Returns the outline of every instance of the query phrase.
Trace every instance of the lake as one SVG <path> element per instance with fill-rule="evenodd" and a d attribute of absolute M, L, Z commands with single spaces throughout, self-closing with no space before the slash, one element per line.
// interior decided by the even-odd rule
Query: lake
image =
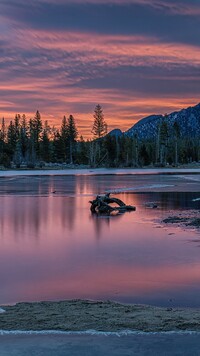
<path fill-rule="evenodd" d="M 0 177 L 0 305 L 26 301 L 77 299 L 113 300 L 128 303 L 141 303 L 162 306 L 199 306 L 200 294 L 200 237 L 199 230 L 164 225 L 160 222 L 168 210 L 191 209 L 199 209 L 198 193 L 199 175 L 128 175 L 103 175 L 31 176 Z M 91 214 L 89 201 L 96 195 L 110 190 L 126 203 L 136 206 L 136 211 L 115 216 L 95 216 Z M 147 206 L 152 202 L 156 202 L 158 209 L 152 209 Z"/>

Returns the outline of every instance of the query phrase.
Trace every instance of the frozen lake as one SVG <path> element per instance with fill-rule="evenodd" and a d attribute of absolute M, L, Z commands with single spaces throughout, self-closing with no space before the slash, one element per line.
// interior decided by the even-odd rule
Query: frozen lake
<path fill-rule="evenodd" d="M 24 301 L 55 300 L 79 298 L 90 299 L 112 300 L 131 303 L 142 303 L 163 306 L 199 306 L 200 292 L 200 233 L 194 229 L 190 230 L 163 225 L 158 222 L 165 215 L 167 210 L 188 209 L 199 209 L 199 173 L 186 176 L 184 172 L 178 175 L 141 175 L 102 175 L 32 176 L 10 176 L 0 178 L 0 305 Z M 136 205 L 136 211 L 116 216 L 91 216 L 89 202 L 96 194 L 112 191 L 127 204 Z M 150 209 L 145 205 L 155 201 L 158 209 Z"/>

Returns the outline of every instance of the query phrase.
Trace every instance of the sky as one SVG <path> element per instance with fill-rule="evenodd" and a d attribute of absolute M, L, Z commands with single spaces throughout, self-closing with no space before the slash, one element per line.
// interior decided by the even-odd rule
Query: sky
<path fill-rule="evenodd" d="M 0 0 L 0 118 L 4 116 L 7 121 L 14 118 L 16 113 L 26 114 L 28 118 L 33 117 L 36 110 L 40 111 L 43 120 L 48 120 L 51 125 L 59 126 L 64 115 L 74 115 L 80 134 L 85 138 L 90 137 L 93 120 L 93 112 L 96 105 L 101 104 L 109 130 L 119 128 L 123 131 L 129 128 L 140 119 L 150 114 L 164 114 L 200 103 L 200 0 L 38 0 Z"/>

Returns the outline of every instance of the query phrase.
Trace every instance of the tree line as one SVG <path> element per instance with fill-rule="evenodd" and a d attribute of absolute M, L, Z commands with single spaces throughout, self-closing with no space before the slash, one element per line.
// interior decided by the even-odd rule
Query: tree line
<path fill-rule="evenodd" d="M 29 168 L 42 167 L 49 164 L 55 164 L 84 165 L 92 167 L 138 167 L 150 165 L 158 166 L 175 165 L 200 160 L 200 147 L 199 140 L 181 137 L 179 125 L 175 123 L 173 129 L 170 134 L 166 118 L 158 125 L 157 132 L 154 138 L 140 140 L 137 134 L 130 137 L 124 135 L 120 136 L 107 134 L 107 125 L 104 116 L 102 107 L 98 104 L 95 108 L 93 116 L 94 120 L 91 130 L 94 139 L 84 140 L 82 136 L 79 137 L 76 122 L 73 115 L 64 116 L 59 128 L 51 127 L 46 120 L 44 123 L 38 110 L 33 118 L 28 120 L 25 115 L 16 114 L 14 119 L 6 127 L 4 117 L 2 120 L 0 132 L 0 165 L 6 168 L 12 167 L 21 168 L 19 167 Z"/>

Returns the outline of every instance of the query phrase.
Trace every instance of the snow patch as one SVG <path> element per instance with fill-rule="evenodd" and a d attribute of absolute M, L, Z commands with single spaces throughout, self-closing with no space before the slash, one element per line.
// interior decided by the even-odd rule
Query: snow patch
<path fill-rule="evenodd" d="M 161 331 L 149 332 L 133 330 L 110 331 L 99 331 L 93 330 L 73 331 L 43 330 L 39 331 L 29 330 L 0 330 L 0 336 L 9 335 L 79 335 L 100 336 L 107 336 L 105 337 L 114 336 L 119 337 L 137 335 L 200 335 L 200 331 L 182 330 L 184 331 Z"/>
<path fill-rule="evenodd" d="M 200 168 L 189 168 L 191 169 L 185 168 L 181 169 L 169 168 L 164 168 L 156 169 L 158 168 L 146 169 L 129 169 L 116 169 L 112 168 L 108 169 L 104 168 L 88 169 L 80 169 L 67 169 L 53 170 L 55 169 L 49 170 L 24 170 L 0 171 L 0 177 L 16 177 L 18 178 L 24 176 L 52 176 L 75 175 L 130 175 L 140 175 L 167 174 L 172 173 L 180 175 L 186 173 L 191 173 L 195 174 L 200 173 Z"/>

